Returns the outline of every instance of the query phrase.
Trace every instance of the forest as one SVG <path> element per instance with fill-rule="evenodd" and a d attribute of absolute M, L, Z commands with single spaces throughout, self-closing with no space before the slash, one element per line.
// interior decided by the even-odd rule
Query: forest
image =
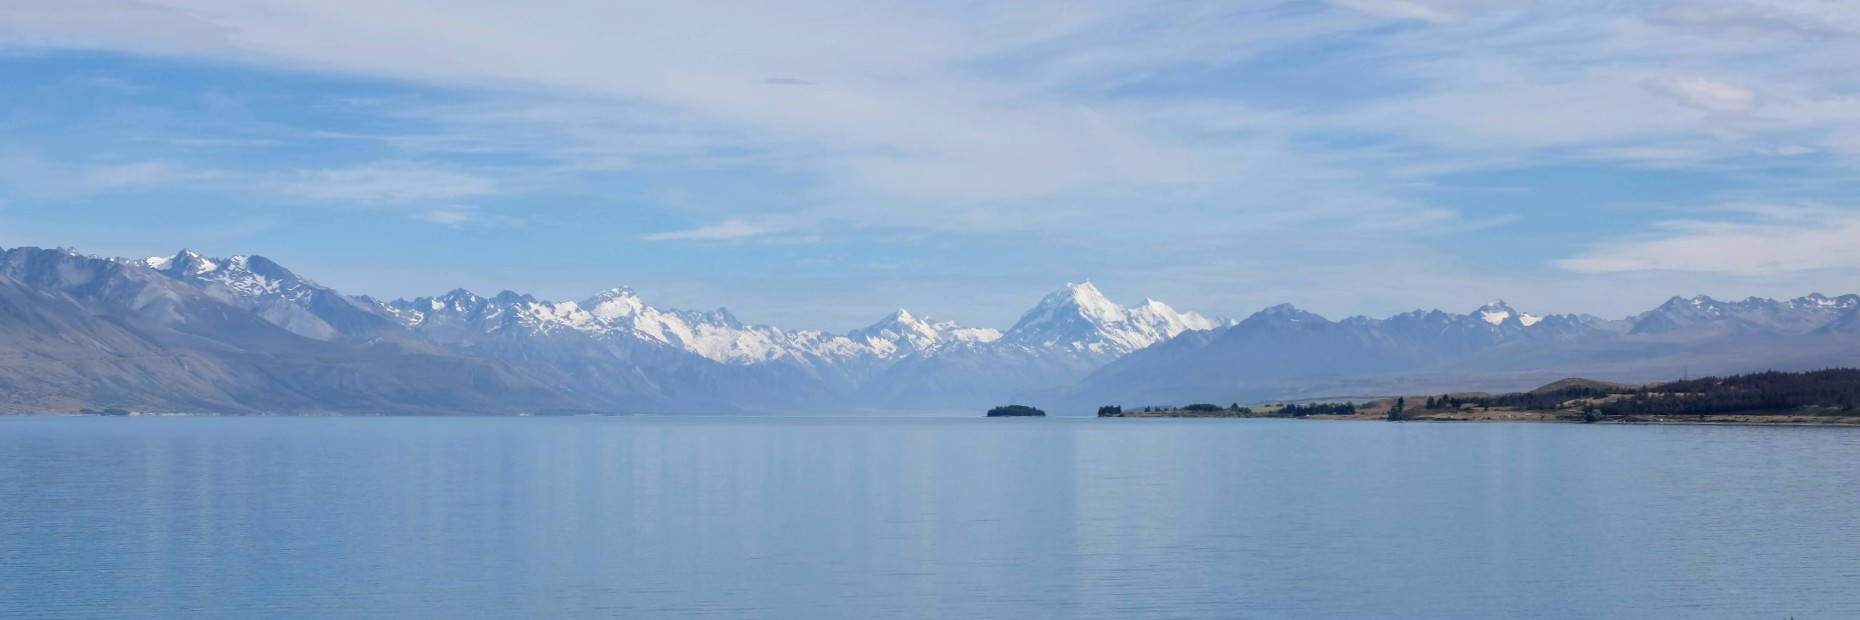
<path fill-rule="evenodd" d="M 1803 372 L 1770 371 L 1719 377 L 1709 377 L 1639 386 L 1573 385 L 1550 390 L 1492 395 L 1445 395 L 1427 398 L 1423 408 L 1430 410 L 1446 409 L 1455 410 L 1468 407 L 1545 411 L 1576 407 L 1604 416 L 1685 416 L 1689 415 L 1782 413 L 1815 410 L 1832 415 L 1852 415 L 1860 405 L 1860 369 L 1845 368 Z"/>
<path fill-rule="evenodd" d="M 1818 408 L 1829 414 L 1853 415 L 1860 406 L 1860 369 L 1830 369 L 1810 372 L 1764 372 L 1723 377 L 1712 377 L 1659 384 L 1596 405 L 1602 414 L 1610 416 L 1682 415 L 1704 415 L 1728 413 L 1787 412 Z"/>

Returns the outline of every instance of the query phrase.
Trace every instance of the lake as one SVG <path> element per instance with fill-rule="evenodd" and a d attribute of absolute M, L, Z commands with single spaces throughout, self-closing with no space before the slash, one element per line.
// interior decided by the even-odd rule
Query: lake
<path fill-rule="evenodd" d="M 813 418 L 0 418 L 0 617 L 301 617 L 1136 618 L 1855 618 L 1860 610 L 1860 429 L 1530 424 L 1447 424 L 1257 420 Z"/>

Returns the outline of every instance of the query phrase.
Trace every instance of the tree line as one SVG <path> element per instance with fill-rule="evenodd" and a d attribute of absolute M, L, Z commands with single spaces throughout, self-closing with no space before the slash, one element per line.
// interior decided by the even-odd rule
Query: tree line
<path fill-rule="evenodd" d="M 1601 413 L 1608 416 L 1699 415 L 1734 413 L 1785 412 L 1808 408 L 1836 409 L 1843 414 L 1851 414 L 1860 408 L 1860 369 L 1830 369 L 1810 372 L 1783 372 L 1773 371 L 1671 382 L 1643 388 L 1627 396 L 1597 405 Z"/>
<path fill-rule="evenodd" d="M 1525 392 L 1478 396 L 1443 395 L 1438 397 L 1429 397 L 1424 404 L 1426 410 L 1458 410 L 1470 405 L 1484 410 L 1496 407 L 1523 410 L 1553 410 L 1561 408 L 1568 402 L 1582 400 L 1600 400 L 1613 395 L 1634 393 L 1644 388 L 1627 387 L 1615 389 L 1586 386 L 1569 386 L 1555 390 L 1542 392 Z"/>
<path fill-rule="evenodd" d="M 1132 413 L 1156 413 L 1172 411 L 1186 411 L 1200 413 L 1226 413 L 1239 416 L 1286 417 L 1304 417 L 1312 415 L 1355 415 L 1358 409 L 1354 403 L 1345 402 L 1341 403 L 1314 403 L 1306 404 L 1286 403 L 1275 407 L 1269 405 L 1259 410 L 1236 403 L 1225 406 L 1209 403 L 1198 403 L 1180 407 L 1164 406 L 1148 406 L 1133 410 Z M 1125 414 L 1125 410 L 1119 405 L 1107 405 L 1098 408 L 1098 415 L 1102 417 L 1117 417 Z"/>
<path fill-rule="evenodd" d="M 1843 368 L 1806 372 L 1769 371 L 1719 377 L 1708 377 L 1642 386 L 1600 387 L 1589 385 L 1576 385 L 1548 391 L 1478 396 L 1445 395 L 1427 398 L 1424 407 L 1429 410 L 1457 410 L 1470 406 L 1488 409 L 1496 407 L 1520 410 L 1547 411 L 1562 409 L 1574 402 L 1590 416 L 1674 416 L 1743 413 L 1783 412 L 1807 408 L 1836 409 L 1848 414 L 1860 408 L 1860 369 Z"/>

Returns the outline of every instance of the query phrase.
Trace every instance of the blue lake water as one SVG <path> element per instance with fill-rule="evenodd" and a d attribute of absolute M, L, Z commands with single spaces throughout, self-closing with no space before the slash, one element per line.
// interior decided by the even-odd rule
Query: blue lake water
<path fill-rule="evenodd" d="M 1158 618 L 1446 618 L 1856 618 L 1860 604 L 1860 429 L 1206 420 L 591 418 L 542 419 L 244 418 L 0 418 L 0 617 L 289 617 Z"/>

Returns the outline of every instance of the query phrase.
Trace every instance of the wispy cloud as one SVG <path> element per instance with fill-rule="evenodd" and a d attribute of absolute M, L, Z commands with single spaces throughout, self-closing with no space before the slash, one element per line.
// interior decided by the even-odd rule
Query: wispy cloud
<path fill-rule="evenodd" d="M 1498 9 L 1522 6 L 1527 3 L 1521 0 L 1332 0 L 1332 4 L 1379 17 L 1404 20 L 1415 20 L 1443 24 L 1457 22 L 1475 13 Z"/>
<path fill-rule="evenodd" d="M 1583 273 L 1606 273 L 1640 271 L 1683 271 L 1748 276 L 1760 276 L 1821 269 L 1853 269 L 1860 261 L 1860 212 L 1822 207 L 1739 207 L 1726 214 L 1734 218 L 1710 220 L 1696 219 L 1663 221 L 1647 233 L 1604 241 L 1578 256 L 1555 261 L 1563 269 Z"/>
<path fill-rule="evenodd" d="M 312 201 L 369 205 L 393 205 L 447 201 L 486 195 L 494 192 L 498 184 L 491 178 L 444 168 L 426 166 L 404 162 L 386 162 L 355 167 L 306 171 L 294 174 L 281 188 L 284 193 Z"/>
<path fill-rule="evenodd" d="M 649 241 L 740 241 L 790 232 L 788 227 L 770 222 L 754 222 L 742 219 L 730 219 L 718 223 L 685 230 L 650 234 L 643 237 Z"/>
<path fill-rule="evenodd" d="M 1730 82 L 1699 76 L 1678 76 L 1651 81 L 1650 86 L 1685 106 L 1712 112 L 1729 113 L 1745 113 L 1754 110 L 1757 105 L 1757 94 L 1750 89 Z"/>
<path fill-rule="evenodd" d="M 91 168 L 84 176 L 84 182 L 91 187 L 101 189 L 113 189 L 170 185 L 176 183 L 205 181 L 220 176 L 217 172 L 206 170 L 192 170 L 172 163 L 159 161 L 143 161 L 131 163 L 106 165 Z"/>
<path fill-rule="evenodd" d="M 420 215 L 420 219 L 429 222 L 442 225 L 455 226 L 477 221 L 477 216 L 468 210 L 453 208 L 455 209 L 437 209 L 426 211 Z"/>
<path fill-rule="evenodd" d="M 1795 39 L 1815 41 L 1856 37 L 1855 22 L 1850 8 L 1837 3 L 1792 1 L 1767 2 L 1736 2 L 1714 1 L 1676 3 L 1660 7 L 1651 12 L 1648 19 L 1653 23 L 1696 31 L 1704 34 L 1721 36 Z"/>
<path fill-rule="evenodd" d="M 80 46 L 168 46 L 174 52 L 507 90 L 551 93 L 551 98 L 475 112 L 452 135 L 408 137 L 433 148 L 522 148 L 587 170 L 628 168 L 642 161 L 738 159 L 805 170 L 830 192 L 883 197 L 867 217 L 895 210 L 907 222 L 950 202 L 1013 202 L 1101 191 L 1217 186 L 1235 142 L 1292 140 L 1349 132 L 1400 140 L 1470 165 L 1683 149 L 1699 161 L 1748 155 L 1753 148 L 1718 147 L 1691 138 L 1739 141 L 1810 127 L 1860 129 L 1860 121 L 1802 117 L 1792 101 L 1825 98 L 1834 84 L 1801 73 L 1860 49 L 1845 42 L 1804 49 L 1800 40 L 1724 35 L 1727 24 L 1822 33 L 1845 32 L 1854 12 L 1811 0 L 1729 0 L 1672 7 L 1584 1 L 1549 3 L 1520 0 L 1335 0 L 1331 11 L 1283 11 L 1268 1 L 1198 9 L 1133 2 L 1023 6 L 886 7 L 850 15 L 825 1 L 791 4 L 778 11 L 749 2 L 735 7 L 741 17 L 720 28 L 709 11 L 660 6 L 643 14 L 611 3 L 563 0 L 537 4 L 531 19 L 511 21 L 494 11 L 463 8 L 433 13 L 406 2 L 205 1 L 182 4 L 91 1 L 7 16 L 18 30 Z M 1198 91 L 1160 101 L 1142 88 L 1105 92 L 1156 75 L 1200 67 L 1217 67 L 1343 36 L 1363 50 L 1364 68 L 1402 81 L 1402 87 L 1367 96 L 1335 98 L 1317 111 L 1227 116 L 1228 142 L 1209 143 L 1202 128 L 1171 121 L 1187 104 L 1220 101 L 1226 93 Z M 1769 100 L 1767 125 L 1726 128 L 1721 121 L 1671 113 L 1674 102 L 1710 113 L 1748 113 Z M 1325 152 L 1295 149 L 1280 153 L 1273 166 L 1324 165 Z M 110 25 L 145 12 L 158 35 L 120 36 Z M 1782 65 L 1756 85 L 1738 76 L 1757 60 Z M 1386 31 L 1364 16 L 1422 22 L 1417 28 Z M 495 116 L 569 137 L 564 141 L 521 128 L 497 129 Z M 1708 78 L 1670 69 L 1679 62 L 1714 70 Z M 1261 106 L 1240 96 L 1223 107 Z"/>

